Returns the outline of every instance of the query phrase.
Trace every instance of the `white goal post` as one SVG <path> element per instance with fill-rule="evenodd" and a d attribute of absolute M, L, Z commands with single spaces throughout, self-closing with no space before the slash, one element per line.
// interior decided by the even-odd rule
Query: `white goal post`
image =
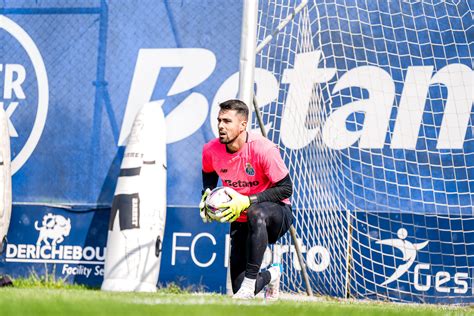
<path fill-rule="evenodd" d="M 252 128 L 263 128 L 269 138 L 279 145 L 294 184 L 292 204 L 297 219 L 295 227 L 308 269 L 310 288 L 321 295 L 430 303 L 474 303 L 474 118 L 473 110 L 474 86 L 472 63 L 474 45 L 471 4 L 467 1 L 449 0 L 309 0 L 259 1 L 258 12 L 244 13 L 239 95 L 247 104 L 255 103 L 258 110 L 252 120 Z M 273 260 L 281 260 L 284 265 L 283 290 L 290 293 L 305 292 L 304 280 L 290 237 L 286 236 L 272 251 Z M 247 0 L 244 5 L 257 11 L 257 1 Z"/>
<path fill-rule="evenodd" d="M 271 41 L 273 37 L 293 19 L 307 4 L 307 0 L 304 0 L 295 10 L 291 15 L 286 18 L 278 25 L 273 34 L 269 35 L 257 46 L 256 34 L 258 11 L 258 0 L 244 0 L 242 24 L 240 60 L 239 79 L 239 99 L 244 101 L 249 106 L 254 106 L 259 128 L 264 137 L 268 137 L 262 121 L 260 113 L 257 106 L 257 102 L 254 90 L 254 72 L 256 55 Z M 304 279 L 306 294 L 311 297 L 313 294 L 302 253 L 295 229 L 292 224 L 290 228 L 290 233 L 298 260 L 301 271 L 303 281 Z M 249 112 L 249 122 L 252 122 L 252 111 Z M 229 287 L 229 277 L 226 285 Z M 250 130 L 253 124 L 249 124 Z"/>

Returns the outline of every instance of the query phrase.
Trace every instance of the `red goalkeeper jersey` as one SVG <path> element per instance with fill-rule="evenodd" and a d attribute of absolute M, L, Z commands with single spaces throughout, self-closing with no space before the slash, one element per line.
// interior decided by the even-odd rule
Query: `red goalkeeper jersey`
<path fill-rule="evenodd" d="M 247 196 L 259 193 L 271 187 L 277 182 L 283 179 L 289 172 L 280 155 L 277 145 L 260 135 L 252 133 L 249 133 L 247 141 L 240 150 L 234 153 L 227 153 L 225 144 L 221 144 L 217 138 L 204 145 L 202 156 L 202 168 L 205 173 L 216 172 L 222 181 L 223 186 L 230 187 L 242 194 Z M 246 211 L 245 210 L 236 221 L 243 222 L 247 221 Z M 289 204 L 289 198 L 282 201 L 283 202 Z"/>

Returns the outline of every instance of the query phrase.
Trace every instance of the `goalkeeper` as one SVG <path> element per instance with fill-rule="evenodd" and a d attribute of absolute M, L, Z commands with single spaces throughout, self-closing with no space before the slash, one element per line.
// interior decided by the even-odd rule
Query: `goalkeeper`
<path fill-rule="evenodd" d="M 204 209 L 204 201 L 210 190 L 216 187 L 219 177 L 224 187 L 230 187 L 231 201 L 218 207 L 229 208 L 220 215 L 220 222 L 230 222 L 231 251 L 230 258 L 230 272 L 233 292 L 236 299 L 251 299 L 267 285 L 265 296 L 269 299 L 278 299 L 281 267 L 277 264 L 260 274 L 259 271 L 267 245 L 274 243 L 287 232 L 293 221 L 293 217 L 289 198 L 292 193 L 292 184 L 288 170 L 281 157 L 277 146 L 269 140 L 260 135 L 247 132 L 248 107 L 241 100 L 230 100 L 220 104 L 220 110 L 218 116 L 218 125 L 219 137 L 204 145 L 202 154 L 203 194 L 200 205 L 200 214 L 204 222 L 211 221 Z"/>

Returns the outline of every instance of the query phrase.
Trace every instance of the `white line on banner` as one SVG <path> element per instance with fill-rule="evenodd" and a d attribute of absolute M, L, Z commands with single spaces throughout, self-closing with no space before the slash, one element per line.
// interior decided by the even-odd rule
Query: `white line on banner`
<path fill-rule="evenodd" d="M 40 263 L 52 263 L 73 264 L 89 264 L 104 265 L 104 261 L 90 261 L 70 260 L 54 260 L 34 259 L 14 259 L 8 258 L 7 257 L 6 262 L 19 262 Z"/>

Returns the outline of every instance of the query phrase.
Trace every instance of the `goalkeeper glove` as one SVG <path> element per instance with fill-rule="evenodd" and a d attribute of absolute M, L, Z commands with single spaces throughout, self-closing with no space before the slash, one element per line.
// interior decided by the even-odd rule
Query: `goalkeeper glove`
<path fill-rule="evenodd" d="M 250 199 L 246 196 L 239 193 L 232 188 L 226 187 L 226 190 L 231 199 L 230 201 L 217 206 L 219 208 L 228 208 L 220 214 L 220 222 L 232 222 L 239 218 L 240 214 L 250 206 Z"/>
<path fill-rule="evenodd" d="M 199 202 L 200 216 L 201 218 L 204 223 L 211 222 L 212 220 L 208 215 L 206 211 L 205 201 L 207 197 L 211 191 L 208 187 L 204 192 L 201 199 L 200 204 Z"/>

